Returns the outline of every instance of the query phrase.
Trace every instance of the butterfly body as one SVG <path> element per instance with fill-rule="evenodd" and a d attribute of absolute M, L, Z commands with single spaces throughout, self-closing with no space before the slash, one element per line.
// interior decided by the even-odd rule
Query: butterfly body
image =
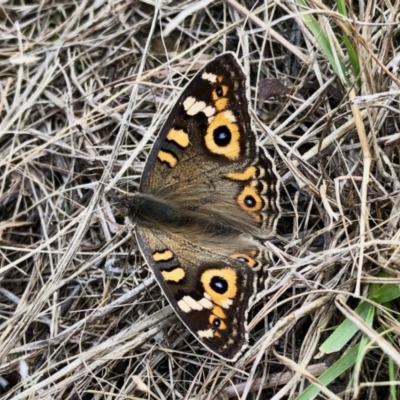
<path fill-rule="evenodd" d="M 218 237 L 232 237 L 242 235 L 243 232 L 223 221 L 223 215 L 213 214 L 208 214 L 199 211 L 197 207 L 186 208 L 178 202 L 171 199 L 158 198 L 150 195 L 138 194 L 131 197 L 129 214 L 134 222 L 140 226 L 145 226 L 151 228 L 157 227 L 161 230 L 168 231 L 177 235 L 202 236 L 208 236 L 218 240 Z"/>
<path fill-rule="evenodd" d="M 250 120 L 248 91 L 245 74 L 233 53 L 225 53 L 211 61 L 195 76 L 185 89 L 160 132 L 147 159 L 140 186 L 139 192 L 119 202 L 120 206 L 136 225 L 136 235 L 139 247 L 168 300 L 184 324 L 209 349 L 226 360 L 236 360 L 247 345 L 247 313 L 268 264 L 268 256 L 260 241 L 271 235 L 279 217 L 278 190 L 278 179 L 271 159 L 256 143 Z"/>

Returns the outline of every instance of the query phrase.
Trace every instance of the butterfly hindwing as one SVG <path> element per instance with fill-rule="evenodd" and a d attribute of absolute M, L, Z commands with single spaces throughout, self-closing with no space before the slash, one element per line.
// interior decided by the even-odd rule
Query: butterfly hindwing
<path fill-rule="evenodd" d="M 183 239 L 174 237 L 165 232 L 150 230 L 143 228 L 137 228 L 136 233 L 139 244 L 146 261 L 152 268 L 159 284 L 178 316 L 199 341 L 200 341 L 210 350 L 226 360 L 234 361 L 247 345 L 247 314 L 250 302 L 255 292 L 255 275 L 247 263 L 210 252 Z"/>

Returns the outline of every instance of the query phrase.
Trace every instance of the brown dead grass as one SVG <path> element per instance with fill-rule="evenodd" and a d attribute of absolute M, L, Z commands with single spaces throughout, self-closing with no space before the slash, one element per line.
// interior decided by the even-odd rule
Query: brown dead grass
<path fill-rule="evenodd" d="M 309 384 L 310 375 L 317 377 L 341 354 L 316 357 L 326 329 L 335 326 L 347 315 L 343 303 L 353 308 L 359 303 L 356 295 L 367 295 L 368 284 L 379 281 L 376 272 L 383 270 L 398 284 L 399 196 L 399 1 L 367 0 L 362 8 L 353 9 L 350 20 L 362 67 L 362 88 L 356 93 L 360 114 L 352 112 L 348 93 L 341 87 L 315 41 L 303 24 L 295 5 L 281 2 L 255 3 L 245 1 L 157 3 L 150 1 L 50 2 L 4 2 L 0 5 L 2 50 L 0 56 L 0 389 L 3 399 L 138 399 L 212 399 L 216 398 L 293 399 Z M 172 312 L 138 250 L 131 232 L 117 224 L 102 191 L 113 186 L 138 185 L 145 158 L 163 121 L 187 80 L 215 55 L 227 50 L 237 51 L 249 73 L 260 142 L 274 153 L 283 182 L 282 205 L 285 212 L 279 226 L 277 240 L 266 244 L 276 256 L 268 290 L 260 294 L 251 316 L 251 348 L 235 365 L 225 363 L 203 349 Z M 359 383 L 370 382 L 361 392 L 361 398 L 388 398 L 387 384 L 379 388 L 379 382 L 388 378 L 376 372 L 387 370 L 386 349 L 381 345 L 364 361 Z M 289 95 L 265 100 L 257 109 L 258 81 L 275 77 L 291 90 Z M 351 398 L 354 389 L 347 373 L 325 392 L 326 398 Z M 334 9 L 310 1 L 310 7 L 326 17 L 335 33 L 340 34 Z M 360 126 L 365 127 L 367 141 L 362 144 L 372 153 L 372 165 L 367 171 L 360 142 Z M 391 95 L 367 97 L 392 90 Z"/>

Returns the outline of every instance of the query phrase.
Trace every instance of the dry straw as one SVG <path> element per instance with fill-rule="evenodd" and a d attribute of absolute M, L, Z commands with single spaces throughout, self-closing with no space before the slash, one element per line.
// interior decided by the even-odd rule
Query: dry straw
<path fill-rule="evenodd" d="M 331 2 L 307 1 L 190 1 L 184 2 L 138 1 L 6 2 L 1 3 L 0 119 L 0 399 L 282 399 L 331 398 L 396 398 L 400 361 L 398 337 L 400 180 L 399 153 L 399 1 Z M 137 188 L 144 162 L 159 129 L 188 79 L 214 56 L 228 50 L 237 52 L 249 74 L 258 141 L 274 155 L 283 184 L 281 196 L 284 212 L 275 239 L 265 244 L 274 256 L 267 287 L 258 297 L 250 317 L 251 347 L 236 364 L 228 364 L 209 354 L 176 318 L 142 258 L 130 230 L 115 215 L 103 192 L 116 187 L 126 190 Z M 258 86 L 263 78 L 278 79 L 290 92 L 270 99 Z"/>

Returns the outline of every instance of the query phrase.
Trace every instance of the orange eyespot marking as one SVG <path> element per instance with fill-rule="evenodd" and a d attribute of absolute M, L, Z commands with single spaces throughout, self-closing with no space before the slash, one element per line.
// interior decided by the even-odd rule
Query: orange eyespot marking
<path fill-rule="evenodd" d="M 167 139 L 174 142 L 179 146 L 183 148 L 186 148 L 189 144 L 189 137 L 187 133 L 182 129 L 178 130 L 174 129 L 172 129 L 168 132 L 167 137 Z"/>
<path fill-rule="evenodd" d="M 227 328 L 227 326 L 224 321 L 221 321 L 221 324 L 219 328 L 221 330 L 223 330 Z"/>
<path fill-rule="evenodd" d="M 230 179 L 240 181 L 245 181 L 251 179 L 255 174 L 257 170 L 258 169 L 254 166 L 251 166 L 242 172 L 235 172 L 226 174 L 225 176 Z"/>
<path fill-rule="evenodd" d="M 222 111 L 226 109 L 228 104 L 228 100 L 226 96 L 228 92 L 228 86 L 223 85 L 219 85 L 213 90 L 212 94 L 212 98 L 214 102 L 215 107 L 218 111 Z"/>
<path fill-rule="evenodd" d="M 226 315 L 222 308 L 218 306 L 216 306 L 212 309 L 212 313 L 217 317 L 224 319 L 226 318 Z"/>
<path fill-rule="evenodd" d="M 221 98 L 226 97 L 226 96 L 228 92 L 228 86 L 224 85 L 219 85 L 213 90 L 212 95 L 213 102 L 214 101 L 216 101 Z"/>
<path fill-rule="evenodd" d="M 254 267 L 256 265 L 256 261 L 253 258 L 246 254 L 236 253 L 235 253 L 231 255 L 231 257 L 247 263 L 250 267 Z"/>
<path fill-rule="evenodd" d="M 221 98 L 214 102 L 215 107 L 218 111 L 222 111 L 226 109 L 228 104 L 228 99 L 226 98 Z"/>
<path fill-rule="evenodd" d="M 165 251 L 157 252 L 153 253 L 153 260 L 156 262 L 162 262 L 171 261 L 174 257 L 172 251 L 168 250 L 163 250 Z"/>
<path fill-rule="evenodd" d="M 237 199 L 239 205 L 243 210 L 251 212 L 256 212 L 260 210 L 263 206 L 263 202 L 261 198 L 254 187 L 250 185 L 246 185 L 242 191 L 239 195 Z"/>
<path fill-rule="evenodd" d="M 185 277 L 185 273 L 183 269 L 181 268 L 176 268 L 170 271 L 161 271 L 162 275 L 166 281 L 178 282 L 182 280 Z"/>
<path fill-rule="evenodd" d="M 162 150 L 161 149 L 158 153 L 157 157 L 159 161 L 165 163 L 170 167 L 172 168 L 176 166 L 178 162 L 178 159 L 173 155 L 172 154 Z"/>
<path fill-rule="evenodd" d="M 201 277 L 201 281 L 203 285 L 205 291 L 211 299 L 215 304 L 224 308 L 229 308 L 233 301 L 232 300 L 235 296 L 237 292 L 237 275 L 234 269 L 227 267 L 222 269 L 211 269 L 204 272 Z"/>
<path fill-rule="evenodd" d="M 215 116 L 209 125 L 205 137 L 205 144 L 209 151 L 215 154 L 222 155 L 231 160 L 236 160 L 240 154 L 240 132 L 234 116 L 229 110 L 219 113 Z"/>
<path fill-rule="evenodd" d="M 224 321 L 223 321 L 219 318 L 211 314 L 209 318 L 210 325 L 211 324 L 212 324 L 214 328 L 219 330 L 223 330 L 227 328 L 227 326 Z"/>

